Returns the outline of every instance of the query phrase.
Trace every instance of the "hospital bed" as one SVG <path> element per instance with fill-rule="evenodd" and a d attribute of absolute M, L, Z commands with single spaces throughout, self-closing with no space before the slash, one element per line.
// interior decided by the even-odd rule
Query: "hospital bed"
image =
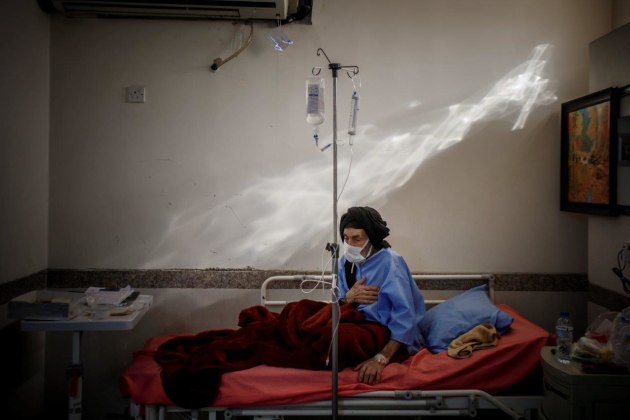
<path fill-rule="evenodd" d="M 549 341 L 549 333 L 525 318 L 522 314 L 505 304 L 495 304 L 498 309 L 514 318 L 509 331 L 503 335 L 496 347 L 473 352 L 471 357 L 464 359 L 452 359 L 444 352 L 433 354 L 425 348 L 402 363 L 391 363 L 385 368 L 381 382 L 371 385 L 357 383 L 357 373 L 347 368 L 338 373 L 338 387 L 337 407 L 339 416 L 455 416 L 474 417 L 482 410 L 499 410 L 505 413 L 505 418 L 533 418 L 542 400 L 542 391 L 538 389 L 514 394 L 509 392 L 539 373 L 539 352 Z M 131 416 L 137 419 L 160 420 L 182 415 L 191 419 L 230 419 L 244 416 L 275 419 L 285 416 L 331 416 L 331 372 L 262 366 L 223 374 L 216 398 L 211 406 L 192 410 L 177 407 L 167 396 L 162 387 L 159 367 L 153 357 L 158 346 L 174 336 L 161 336 L 148 339 L 142 351 L 134 353 L 133 361 L 121 376 L 121 392 L 131 400 Z M 477 275 L 414 275 L 414 279 L 425 284 L 429 281 L 464 284 L 453 288 L 461 290 L 480 283 L 487 284 L 487 293 L 494 303 L 494 276 L 489 274 Z M 270 307 L 285 305 L 288 301 L 272 298 L 270 288 L 295 289 L 295 284 L 322 278 L 320 276 L 275 276 L 264 281 L 261 287 L 261 304 Z M 426 300 L 427 309 L 453 298 Z"/>

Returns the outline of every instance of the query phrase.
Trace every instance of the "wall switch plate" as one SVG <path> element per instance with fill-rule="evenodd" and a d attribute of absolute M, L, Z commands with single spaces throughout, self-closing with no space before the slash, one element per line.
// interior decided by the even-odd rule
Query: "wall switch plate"
<path fill-rule="evenodd" d="M 131 103 L 145 103 L 145 86 L 130 86 L 126 88 L 126 102 Z"/>

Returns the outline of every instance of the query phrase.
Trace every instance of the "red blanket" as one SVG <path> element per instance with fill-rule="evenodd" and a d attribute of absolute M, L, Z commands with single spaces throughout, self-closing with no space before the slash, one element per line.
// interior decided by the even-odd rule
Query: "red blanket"
<path fill-rule="evenodd" d="M 327 369 L 332 332 L 331 304 L 307 300 L 287 304 L 280 314 L 274 313 L 262 306 L 254 306 L 241 311 L 239 318 L 239 330 L 211 330 L 194 335 L 178 336 L 162 344 L 155 353 L 155 359 L 162 369 L 161 376 L 163 387 L 169 398 L 178 405 L 185 408 L 197 408 L 211 405 L 216 395 L 222 373 L 250 368 L 259 365 L 319 370 Z M 363 314 L 350 305 L 341 305 L 338 332 L 338 362 L 340 370 L 364 361 L 382 349 L 389 339 L 389 330 L 380 324 L 365 321 Z"/>

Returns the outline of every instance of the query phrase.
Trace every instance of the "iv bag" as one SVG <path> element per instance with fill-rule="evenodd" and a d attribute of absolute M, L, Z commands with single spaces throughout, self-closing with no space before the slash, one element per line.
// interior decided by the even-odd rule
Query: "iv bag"
<path fill-rule="evenodd" d="M 313 77 L 306 80 L 306 120 L 308 124 L 315 126 L 322 124 L 325 120 L 324 99 L 324 78 Z"/>

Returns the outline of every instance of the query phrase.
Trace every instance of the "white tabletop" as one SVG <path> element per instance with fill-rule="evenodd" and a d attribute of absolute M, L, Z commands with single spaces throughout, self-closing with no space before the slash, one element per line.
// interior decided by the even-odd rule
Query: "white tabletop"
<path fill-rule="evenodd" d="M 132 330 L 148 310 L 153 302 L 153 297 L 149 295 L 139 295 L 136 302 L 143 302 L 142 308 L 126 315 L 111 315 L 103 319 L 96 319 L 85 313 L 81 314 L 70 320 L 22 320 L 21 327 L 23 331 L 89 331 L 122 330 Z"/>

